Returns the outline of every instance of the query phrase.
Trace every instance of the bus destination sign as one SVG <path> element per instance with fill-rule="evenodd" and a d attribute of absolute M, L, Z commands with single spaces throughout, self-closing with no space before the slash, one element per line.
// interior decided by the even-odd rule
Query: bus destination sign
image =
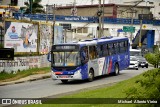
<path fill-rule="evenodd" d="M 72 45 L 65 46 L 59 45 L 55 46 L 54 45 L 54 49 L 60 50 L 65 49 L 65 50 L 68 49 L 73 49 L 71 50 L 75 49 L 78 49 L 78 46 Z"/>

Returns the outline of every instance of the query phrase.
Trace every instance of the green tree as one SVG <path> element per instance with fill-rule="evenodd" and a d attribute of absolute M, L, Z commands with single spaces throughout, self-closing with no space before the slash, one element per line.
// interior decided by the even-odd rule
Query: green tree
<path fill-rule="evenodd" d="M 160 52 L 158 47 L 155 47 L 154 52 L 155 53 L 149 53 L 145 55 L 146 60 L 151 64 L 154 65 L 155 69 L 156 67 L 157 69 L 160 62 Z"/>
<path fill-rule="evenodd" d="M 24 11 L 24 14 L 28 14 L 31 13 L 30 11 L 32 10 L 32 15 L 33 14 L 38 13 L 45 13 L 45 12 L 42 5 L 40 4 L 41 0 L 29 0 L 29 4 L 28 2 L 24 4 L 27 6 L 25 13 Z"/>

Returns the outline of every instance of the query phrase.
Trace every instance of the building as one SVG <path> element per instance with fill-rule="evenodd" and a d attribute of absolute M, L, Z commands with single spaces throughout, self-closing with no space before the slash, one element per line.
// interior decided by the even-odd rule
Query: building
<path fill-rule="evenodd" d="M 104 17 L 121 18 L 131 18 L 133 15 L 133 18 L 138 19 L 138 14 L 148 14 L 150 13 L 150 9 L 155 7 L 151 6 L 137 6 L 131 5 L 115 4 L 105 4 L 103 5 L 102 3 L 101 7 L 102 11 L 104 6 Z M 99 5 L 97 4 L 93 4 L 95 5 L 87 5 L 75 6 L 71 6 L 55 7 L 57 8 L 56 13 L 56 15 L 74 16 L 95 16 L 97 15 L 98 7 Z"/>
<path fill-rule="evenodd" d="M 138 0 L 109 0 L 108 3 L 120 4 L 127 5 L 134 5 L 138 4 L 140 6 L 152 6 L 153 7 L 150 11 L 152 12 L 154 19 L 160 19 L 160 0 L 142 0 L 144 1 Z"/>

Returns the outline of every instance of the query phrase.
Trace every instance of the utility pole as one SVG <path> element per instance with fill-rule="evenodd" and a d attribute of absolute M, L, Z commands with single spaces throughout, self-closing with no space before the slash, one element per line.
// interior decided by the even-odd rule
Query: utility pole
<path fill-rule="evenodd" d="M 139 42 L 139 47 L 141 50 L 142 42 L 141 44 L 142 32 L 142 18 L 140 21 L 140 29 Z"/>
<path fill-rule="evenodd" d="M 103 0 L 103 10 L 102 14 L 103 12 L 102 21 L 102 34 L 104 37 L 104 6 L 105 0 Z"/>
<path fill-rule="evenodd" d="M 71 15 L 73 16 L 77 16 L 77 12 L 76 5 L 76 0 L 74 0 L 73 4 L 73 8 L 71 10 Z"/>
<path fill-rule="evenodd" d="M 48 21 L 48 3 L 46 6 L 46 24 Z"/>
<path fill-rule="evenodd" d="M 101 27 L 102 23 L 102 15 L 101 17 L 102 13 L 101 2 L 101 0 L 99 0 L 99 5 L 98 9 L 99 7 L 97 14 L 99 21 L 99 26 L 97 27 L 99 27 L 98 31 L 99 29 L 98 33 L 98 37 L 99 39 L 102 35 L 102 25 Z"/>
<path fill-rule="evenodd" d="M 9 5 L 8 9 L 9 13 L 8 18 L 10 18 L 11 8 L 10 9 L 11 5 L 12 4 L 7 4 Z"/>
<path fill-rule="evenodd" d="M 95 0 L 91 0 L 91 5 L 93 5 L 93 1 Z"/>
<path fill-rule="evenodd" d="M 54 42 L 54 32 L 55 20 L 56 20 L 55 17 L 55 11 L 56 13 L 55 7 L 55 3 L 53 6 L 53 30 L 52 43 L 53 46 Z"/>
<path fill-rule="evenodd" d="M 135 9 L 131 8 L 132 13 L 130 14 L 132 15 L 131 18 L 131 27 L 133 27 L 133 14 L 134 10 Z M 133 32 L 131 32 L 130 39 L 130 44 L 132 45 Z"/>

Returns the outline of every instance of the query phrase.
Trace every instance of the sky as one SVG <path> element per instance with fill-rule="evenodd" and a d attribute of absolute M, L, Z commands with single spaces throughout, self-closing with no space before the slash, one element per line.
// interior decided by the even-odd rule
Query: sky
<path fill-rule="evenodd" d="M 47 5 L 45 4 L 51 5 L 55 4 L 59 5 L 63 5 L 63 6 L 67 4 L 73 4 L 74 2 L 75 1 L 76 1 L 76 5 L 90 5 L 91 3 L 91 1 L 93 1 L 93 4 L 98 4 L 98 2 L 99 0 L 42 0 L 42 5 Z M 137 1 L 142 1 L 140 0 L 105 0 L 106 5 L 108 3 L 115 3 L 120 4 L 124 2 Z M 152 1 L 150 2 L 155 1 L 160 1 L 160 0 L 143 0 L 146 1 Z M 102 2 L 104 1 L 102 0 L 101 0 Z"/>
<path fill-rule="evenodd" d="M 55 4 L 60 5 L 73 4 L 74 2 L 74 0 L 46 0 L 42 0 L 42 5 L 50 4 L 49 5 Z M 91 0 L 75 0 L 76 1 L 76 5 L 82 5 L 91 4 Z M 96 4 L 98 3 L 98 0 L 93 0 L 93 3 Z M 105 3 L 108 3 L 108 0 L 105 0 Z"/>

